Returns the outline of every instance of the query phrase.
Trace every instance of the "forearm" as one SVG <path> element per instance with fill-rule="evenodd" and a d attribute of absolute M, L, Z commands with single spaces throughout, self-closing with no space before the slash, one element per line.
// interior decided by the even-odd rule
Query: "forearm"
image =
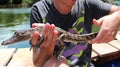
<path fill-rule="evenodd" d="M 115 12 L 111 15 L 115 16 L 116 20 L 116 22 L 118 25 L 119 27 L 120 25 L 120 10 L 119 10 Z"/>
<path fill-rule="evenodd" d="M 109 16 L 104 19 L 109 19 L 108 24 L 112 26 L 110 27 L 117 28 L 117 30 L 120 25 L 120 9 L 116 11 L 108 15 Z"/>
<path fill-rule="evenodd" d="M 34 46 L 33 49 L 33 61 L 35 66 L 37 67 L 41 67 L 47 62 L 45 61 L 49 61 L 47 60 L 52 56 L 54 49 L 56 43 L 57 37 L 58 32 L 56 31 L 55 30 L 55 26 L 53 24 L 51 25 L 47 23 L 43 29 L 42 33 L 44 37 L 45 36 L 46 36 L 44 40 L 40 46 L 40 50 L 38 47 L 37 50 Z M 39 42 L 40 38 L 39 37 L 39 33 L 37 32 L 36 31 L 33 35 L 32 41 L 31 39 L 33 45 L 35 45 Z M 35 49 L 36 51 L 37 52 L 34 51 Z"/>
<path fill-rule="evenodd" d="M 53 53 L 48 51 L 51 51 L 46 48 L 42 47 L 41 49 L 40 47 L 40 52 L 38 56 L 34 62 L 35 66 L 36 67 L 42 67 L 45 63 L 52 55 Z"/>
<path fill-rule="evenodd" d="M 110 9 L 109 14 L 115 16 L 116 18 L 119 22 L 118 23 L 120 27 L 120 7 L 115 5 L 112 5 L 111 7 L 111 11 Z M 112 19 L 112 18 L 111 17 L 111 19 Z"/>

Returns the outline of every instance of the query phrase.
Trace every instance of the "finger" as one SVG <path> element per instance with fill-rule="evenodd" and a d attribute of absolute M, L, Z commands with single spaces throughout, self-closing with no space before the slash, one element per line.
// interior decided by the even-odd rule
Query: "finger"
<path fill-rule="evenodd" d="M 35 31 L 31 39 L 31 42 L 34 47 L 37 43 L 39 38 L 39 33 L 36 31 Z"/>
<path fill-rule="evenodd" d="M 35 31 L 31 39 L 32 46 L 36 46 L 37 42 L 38 44 L 39 38 L 39 33 L 36 31 Z M 36 47 L 33 47 L 33 54 L 37 56 L 38 54 L 39 56 L 39 49 L 36 49 Z M 36 59 L 38 57 L 34 58 L 36 57 L 33 58 Z M 36 53 L 36 51 L 37 51 L 37 52 Z"/>
<path fill-rule="evenodd" d="M 39 23 L 33 23 L 32 26 L 32 28 L 38 27 L 39 25 Z"/>
<path fill-rule="evenodd" d="M 98 20 L 94 19 L 93 20 L 94 25 L 97 26 L 101 26 L 103 20 L 102 19 L 102 18 Z"/>
<path fill-rule="evenodd" d="M 114 39 L 113 35 L 110 33 L 106 33 L 106 34 L 100 42 L 105 43 L 109 42 Z"/>
<path fill-rule="evenodd" d="M 100 43 L 106 43 L 111 39 L 107 38 L 109 37 L 108 34 L 106 36 L 105 34 L 99 42 Z"/>
<path fill-rule="evenodd" d="M 50 27 L 48 39 L 47 38 L 48 42 L 49 43 L 52 43 L 51 42 L 54 38 L 55 25 L 53 23 Z M 50 44 L 50 45 L 51 46 L 53 45 Z"/>
<path fill-rule="evenodd" d="M 51 24 L 48 31 L 48 35 L 46 41 L 46 46 L 48 47 L 50 47 L 48 46 L 53 47 L 53 45 L 51 45 L 51 43 L 53 39 L 55 27 L 52 23 L 52 26 Z"/>
<path fill-rule="evenodd" d="M 53 50 L 56 44 L 56 43 L 58 36 L 58 32 L 56 31 L 54 31 L 54 35 L 52 40 L 51 43 L 50 43 L 53 48 L 50 48 Z"/>
<path fill-rule="evenodd" d="M 48 35 L 50 28 L 50 24 L 48 23 L 46 23 L 43 29 L 43 34 L 44 36 L 48 36 Z"/>
<path fill-rule="evenodd" d="M 51 53 L 51 51 L 53 55 L 54 48 L 56 44 L 57 39 L 58 35 L 57 37 L 58 33 L 57 31 L 54 31 L 54 34 L 52 38 L 51 39 L 50 41 L 49 39 L 49 43 L 47 40 L 48 46 L 49 48 L 50 46 L 48 53 Z"/>
<path fill-rule="evenodd" d="M 96 43 L 100 43 L 101 40 L 104 36 L 104 34 L 98 33 L 99 34 L 95 37 L 97 38 L 92 39 L 90 42 L 91 44 Z"/>
<path fill-rule="evenodd" d="M 44 39 L 43 44 L 46 44 L 44 45 L 40 45 L 46 47 L 49 45 L 47 41 L 49 36 L 50 24 L 48 23 L 46 23 L 43 29 L 42 35 L 43 33 Z"/>
<path fill-rule="evenodd" d="M 58 33 L 55 29 L 53 39 L 52 41 L 54 45 L 55 44 L 58 37 Z M 51 42 L 51 44 L 52 44 L 52 43 Z"/>

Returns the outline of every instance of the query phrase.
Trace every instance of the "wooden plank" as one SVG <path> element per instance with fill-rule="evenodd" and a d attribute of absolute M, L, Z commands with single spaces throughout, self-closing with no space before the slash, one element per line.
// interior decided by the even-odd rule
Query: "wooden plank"
<path fill-rule="evenodd" d="M 95 52 L 99 54 L 100 57 L 102 57 L 115 53 L 119 51 L 119 50 L 113 47 L 106 43 L 101 43 L 99 44 L 93 44 L 93 47 L 92 47 Z"/>
<path fill-rule="evenodd" d="M 108 43 L 113 46 L 118 49 L 119 49 L 120 52 L 120 41 L 116 40 L 114 40 Z"/>
<path fill-rule="evenodd" d="M 6 65 L 9 61 L 13 55 L 16 50 L 15 48 L 3 48 L 1 49 L 0 50 L 0 66 L 6 66 Z"/>
<path fill-rule="evenodd" d="M 98 54 L 92 50 L 91 61 L 94 60 L 96 60 L 98 56 Z"/>
<path fill-rule="evenodd" d="M 102 63 L 104 63 L 115 60 L 115 59 L 119 59 L 120 57 L 120 53 L 118 52 L 119 53 L 108 55 L 109 56 L 99 57 L 96 61 L 92 61 L 92 62 L 94 65 L 98 65 Z"/>
<path fill-rule="evenodd" d="M 32 51 L 29 50 L 29 48 L 21 48 L 17 49 L 17 50 L 13 57 L 8 65 L 9 66 L 25 66 L 26 67 L 27 66 L 32 67 L 33 66 L 32 59 Z"/>

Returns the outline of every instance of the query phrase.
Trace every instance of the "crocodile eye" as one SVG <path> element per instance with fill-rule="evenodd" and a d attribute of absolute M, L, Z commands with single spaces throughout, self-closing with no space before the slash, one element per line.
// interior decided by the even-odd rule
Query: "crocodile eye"
<path fill-rule="evenodd" d="M 14 37 L 18 36 L 18 32 L 16 31 L 15 30 L 14 36 L 12 37 Z"/>

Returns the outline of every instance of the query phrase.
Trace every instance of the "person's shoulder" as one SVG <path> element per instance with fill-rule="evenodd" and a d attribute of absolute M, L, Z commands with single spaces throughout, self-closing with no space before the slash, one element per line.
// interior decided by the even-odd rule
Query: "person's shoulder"
<path fill-rule="evenodd" d="M 84 5 L 85 1 L 86 0 L 76 0 L 76 6 L 80 6 L 80 7 Z"/>
<path fill-rule="evenodd" d="M 87 2 L 88 1 L 90 0 L 77 0 L 78 5 L 79 4 L 83 3 L 83 4 Z"/>
<path fill-rule="evenodd" d="M 102 0 L 82 0 L 86 3 L 95 3 L 104 2 Z"/>
<path fill-rule="evenodd" d="M 52 3 L 52 0 L 41 0 L 32 5 L 35 6 L 39 6 L 37 7 L 42 6 L 48 5 Z"/>
<path fill-rule="evenodd" d="M 77 2 L 84 2 L 86 0 L 77 0 Z"/>

